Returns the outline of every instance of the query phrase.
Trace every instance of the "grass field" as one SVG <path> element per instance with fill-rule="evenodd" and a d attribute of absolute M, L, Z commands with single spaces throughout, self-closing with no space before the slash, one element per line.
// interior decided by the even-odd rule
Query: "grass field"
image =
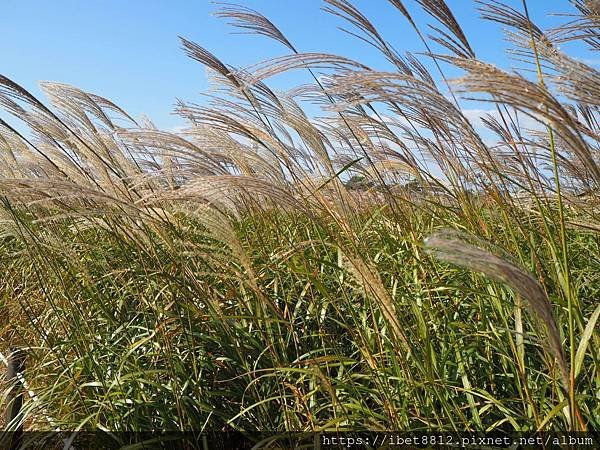
<path fill-rule="evenodd" d="M 10 79 L 0 77 L 0 106 L 30 128 L 30 133 L 0 121 L 0 266 L 0 337 L 2 349 L 19 344 L 29 352 L 25 376 L 38 398 L 26 400 L 20 420 L 31 430 L 239 430 L 247 433 L 332 430 L 493 431 L 578 431 L 600 429 L 600 337 L 598 330 L 600 287 L 600 71 L 558 48 L 571 40 L 600 51 L 600 8 L 595 1 L 573 0 L 573 14 L 560 29 L 541 31 L 529 20 L 525 2 L 520 12 L 491 1 L 481 3 L 482 19 L 504 23 L 523 72 L 508 72 L 479 60 L 443 0 L 419 0 L 439 29 L 420 30 L 400 0 L 384 5 L 425 41 L 430 55 L 399 54 L 363 15 L 344 0 L 326 0 L 327 8 L 379 51 L 390 70 L 380 72 L 340 56 L 300 52 L 266 17 L 241 7 L 224 7 L 218 14 L 239 26 L 280 42 L 289 54 L 244 71 L 228 66 L 197 44 L 182 40 L 187 55 L 205 65 L 216 87 L 204 106 L 180 103 L 176 110 L 190 125 L 180 135 L 158 130 L 148 121 L 139 124 L 109 100 L 59 83 L 42 84 L 50 103 L 42 103 Z M 269 78 L 292 69 L 310 71 L 315 82 L 282 92 L 268 88 Z M 483 119 L 492 141 L 467 119 L 457 99 L 475 97 L 493 112 Z M 451 80 L 443 74 L 446 67 L 460 68 L 463 77 Z M 302 111 L 308 102 L 320 109 L 318 116 Z M 539 125 L 535 130 L 521 125 L 525 117 Z"/>

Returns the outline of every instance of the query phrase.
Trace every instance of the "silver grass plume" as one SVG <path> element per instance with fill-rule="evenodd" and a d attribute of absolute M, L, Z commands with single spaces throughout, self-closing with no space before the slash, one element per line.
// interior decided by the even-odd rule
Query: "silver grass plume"
<path fill-rule="evenodd" d="M 486 245 L 485 241 L 479 240 L 469 235 L 453 230 L 446 229 L 435 233 L 425 240 L 425 246 L 427 253 L 439 260 L 464 268 L 471 271 L 481 272 L 490 278 L 507 285 L 522 299 L 527 311 L 535 318 L 537 323 L 546 329 L 548 340 L 543 342 L 548 352 L 554 356 L 558 362 L 565 389 L 569 386 L 569 371 L 561 343 L 560 335 L 552 311 L 552 307 L 546 293 L 532 275 L 509 261 L 468 242 L 469 240 L 477 242 L 482 246 Z"/>

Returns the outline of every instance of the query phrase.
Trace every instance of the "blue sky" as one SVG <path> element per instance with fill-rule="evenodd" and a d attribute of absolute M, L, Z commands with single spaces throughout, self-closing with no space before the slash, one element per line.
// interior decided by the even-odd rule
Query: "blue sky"
<path fill-rule="evenodd" d="M 198 103 L 207 85 L 203 67 L 185 56 L 181 49 L 178 34 L 205 47 L 226 63 L 243 67 L 267 58 L 285 54 L 287 49 L 262 37 L 232 34 L 234 30 L 221 19 L 211 16 L 218 6 L 206 0 L 3 0 L 0 18 L 0 72 L 37 95 L 41 94 L 36 84 L 41 80 L 61 81 L 109 98 L 137 118 L 144 113 L 161 128 L 172 129 L 183 122 L 171 113 L 176 98 Z M 351 57 L 377 68 L 386 68 L 379 56 L 364 44 L 336 29 L 343 21 L 320 10 L 324 3 L 320 0 L 238 0 L 241 4 L 259 10 L 272 20 L 301 51 L 325 51 Z M 506 45 L 494 24 L 478 20 L 475 1 L 467 0 L 448 0 L 479 56 L 505 67 L 511 66 L 502 50 Z M 353 3 L 375 23 L 385 37 L 391 41 L 397 50 L 422 51 L 422 47 L 404 18 L 386 0 L 357 0 Z M 568 1 L 529 0 L 530 11 L 535 21 L 544 27 L 558 22 L 557 18 L 547 16 L 546 5 L 555 3 L 564 11 L 569 11 Z M 426 24 L 430 19 L 420 12 L 414 0 L 404 1 L 420 24 Z M 291 79 L 273 79 L 275 87 L 284 87 Z M 519 7 L 522 0 L 506 0 L 509 4 Z"/>

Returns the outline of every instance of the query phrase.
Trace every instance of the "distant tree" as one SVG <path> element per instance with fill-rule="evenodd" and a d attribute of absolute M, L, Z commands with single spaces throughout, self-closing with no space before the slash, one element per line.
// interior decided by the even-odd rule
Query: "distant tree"
<path fill-rule="evenodd" d="M 347 182 L 346 180 L 345 186 L 350 190 L 367 190 L 374 187 L 375 183 L 371 180 L 367 180 L 365 176 L 359 175 L 353 175 Z"/>

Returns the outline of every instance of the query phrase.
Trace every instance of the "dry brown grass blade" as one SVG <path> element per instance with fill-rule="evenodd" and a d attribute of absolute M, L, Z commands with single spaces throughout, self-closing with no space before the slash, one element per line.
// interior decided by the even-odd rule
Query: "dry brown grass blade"
<path fill-rule="evenodd" d="M 276 26 L 267 18 L 258 12 L 247 7 L 229 3 L 216 3 L 222 7 L 215 13 L 215 17 L 230 19 L 233 21 L 228 24 L 247 31 L 245 33 L 262 35 L 273 39 L 281 43 L 293 51 L 295 51 L 293 46 Z"/>
<path fill-rule="evenodd" d="M 299 53 L 275 58 L 261 62 L 246 68 L 242 71 L 235 72 L 237 76 L 242 77 L 250 73 L 249 77 L 246 81 L 253 84 L 287 71 L 298 69 L 340 69 L 349 68 L 366 70 L 370 70 L 368 66 L 348 58 L 336 55 L 324 53 Z"/>
<path fill-rule="evenodd" d="M 531 32 L 536 40 L 541 40 L 544 38 L 544 34 L 542 30 L 534 24 L 529 21 L 525 15 L 510 6 L 495 0 L 475 0 L 480 5 L 479 10 L 483 19 L 499 23 L 523 32 L 527 35 Z"/>
<path fill-rule="evenodd" d="M 380 51 L 393 63 L 398 59 L 397 55 L 390 47 L 380 34 L 374 25 L 356 7 L 346 0 L 324 0 L 328 6 L 323 8 L 324 11 L 333 15 L 340 17 L 351 24 L 363 33 L 363 36 L 346 29 L 341 30 L 367 43 Z"/>
<path fill-rule="evenodd" d="M 117 135 L 126 141 L 129 145 L 142 151 L 144 155 L 172 158 L 186 157 L 191 160 L 197 163 L 196 168 L 204 171 L 208 174 L 223 175 L 227 173 L 218 160 L 210 153 L 188 141 L 182 137 L 175 134 L 163 131 L 147 129 L 133 129 L 131 130 L 120 130 Z"/>
<path fill-rule="evenodd" d="M 431 28 L 440 34 L 441 37 L 432 37 L 432 39 L 449 49 L 459 56 L 467 58 L 474 58 L 475 54 L 470 45 L 462 29 L 451 10 L 444 0 L 418 0 L 418 2 L 424 9 L 428 13 L 437 20 L 445 27 L 447 31 L 432 26 Z"/>
<path fill-rule="evenodd" d="M 210 52 L 197 44 L 182 37 L 180 37 L 184 50 L 188 56 L 220 74 L 232 84 L 236 87 L 241 87 L 241 84 L 234 74 L 232 70 L 229 68 L 215 56 Z"/>
<path fill-rule="evenodd" d="M 276 207 L 283 210 L 287 209 L 300 211 L 304 210 L 302 205 L 284 185 L 277 184 L 254 177 L 234 175 L 224 175 L 220 176 L 200 176 L 178 189 L 157 195 L 151 194 L 144 200 L 144 204 L 151 204 L 154 200 L 158 205 L 164 202 L 183 201 L 192 201 L 202 203 L 208 202 L 227 206 L 234 215 L 246 207 L 255 207 L 259 208 Z"/>
<path fill-rule="evenodd" d="M 64 120 L 78 121 L 86 128 L 90 130 L 96 130 L 87 114 L 89 114 L 98 119 L 109 129 L 114 130 L 115 126 L 99 105 L 90 97 L 88 93 L 67 84 L 54 82 L 40 82 L 40 88 L 46 95 L 54 107 L 59 110 L 66 116 Z"/>
<path fill-rule="evenodd" d="M 399 321 L 394 302 L 388 291 L 384 285 L 379 274 L 374 266 L 370 264 L 361 258 L 346 253 L 342 255 L 341 261 L 343 266 L 355 280 L 366 295 L 376 300 L 379 305 L 384 316 L 395 336 L 402 341 L 405 346 L 405 350 L 410 352 L 411 346 Z"/>
<path fill-rule="evenodd" d="M 102 188 L 93 175 L 84 168 L 78 157 L 82 154 L 87 154 L 93 160 L 97 170 L 106 174 L 105 178 L 109 181 L 109 175 L 119 178 L 123 175 L 116 164 L 111 159 L 101 141 L 95 139 L 95 130 L 82 109 L 94 110 L 100 115 L 108 119 L 90 97 L 82 91 L 72 88 L 79 98 L 79 105 L 74 109 L 68 98 L 59 99 L 59 111 L 69 105 L 64 111 L 64 119 L 47 107 L 26 90 L 5 76 L 0 75 L 0 104 L 9 112 L 27 124 L 33 131 L 41 136 L 65 154 L 80 173 L 85 175 L 97 187 Z M 31 142 L 25 141 L 50 163 L 60 170 L 49 156 L 39 151 Z M 67 151 L 60 142 L 63 138 L 68 146 L 75 147 L 72 151 Z M 23 102 L 31 107 L 32 112 L 27 111 L 16 102 Z M 10 130 L 16 133 L 22 138 L 24 137 L 15 130 Z M 61 171 L 64 176 L 68 178 L 68 173 Z M 112 180 L 107 184 L 112 185 Z"/>
<path fill-rule="evenodd" d="M 582 40 L 589 45 L 591 49 L 596 51 L 600 50 L 600 38 L 599 34 L 600 26 L 600 1 L 596 0 L 570 0 L 578 11 L 578 14 L 574 14 L 575 19 L 550 31 L 549 35 L 554 42 L 560 43 L 578 40 Z"/>
<path fill-rule="evenodd" d="M 509 38 L 518 48 L 514 53 L 532 65 L 536 65 L 536 57 L 540 57 L 545 63 L 549 63 L 554 70 L 544 74 L 544 78 L 553 82 L 564 93 L 570 98 L 578 102 L 598 106 L 600 74 L 597 70 L 581 61 L 570 57 L 560 50 L 554 43 L 564 42 L 560 35 L 565 32 L 565 26 L 552 30 L 547 34 L 534 24 L 530 22 L 526 16 L 513 8 L 495 1 L 479 1 L 482 18 L 503 24 L 512 28 L 516 32 L 508 32 Z M 534 39 L 536 54 L 532 48 L 532 39 Z"/>
<path fill-rule="evenodd" d="M 581 179 L 588 179 L 593 183 L 600 186 L 600 169 L 589 143 L 584 138 L 581 131 L 582 124 L 569 111 L 544 85 L 540 85 L 530 81 L 518 74 L 512 74 L 502 70 L 493 65 L 475 60 L 468 60 L 445 56 L 440 58 L 467 71 L 467 75 L 455 81 L 459 88 L 459 92 L 471 94 L 476 93 L 486 93 L 492 96 L 494 102 L 505 104 L 539 122 L 543 125 L 551 126 L 556 135 L 564 144 L 564 150 L 578 158 L 585 170 L 581 175 Z"/>

